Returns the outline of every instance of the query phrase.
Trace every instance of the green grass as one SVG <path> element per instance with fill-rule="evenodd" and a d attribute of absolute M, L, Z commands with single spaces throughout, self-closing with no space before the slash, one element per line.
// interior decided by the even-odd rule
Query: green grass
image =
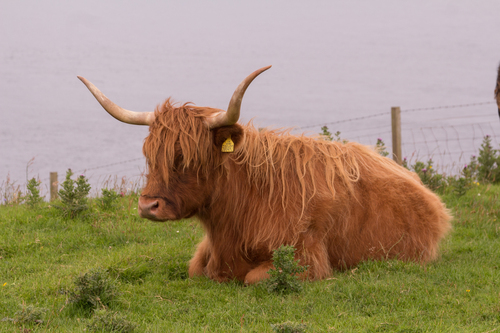
<path fill-rule="evenodd" d="M 455 217 L 453 231 L 442 244 L 441 258 L 425 267 L 397 261 L 379 262 L 365 262 L 356 268 L 343 272 L 334 272 L 331 278 L 323 281 L 303 283 L 303 289 L 300 293 L 282 296 L 271 293 L 262 285 L 246 287 L 236 282 L 221 284 L 205 278 L 188 279 L 187 274 L 188 262 L 202 236 L 202 231 L 195 219 L 166 223 L 155 223 L 138 218 L 136 210 L 137 198 L 133 196 L 121 198 L 117 209 L 111 212 L 100 211 L 96 203 L 87 216 L 71 219 L 62 218 L 59 212 L 45 204 L 35 210 L 24 206 L 0 206 L 0 332 L 83 332 L 92 319 L 92 313 L 69 303 L 69 292 L 74 286 L 75 278 L 93 269 L 105 269 L 118 287 L 119 295 L 108 309 L 136 325 L 136 332 L 272 332 L 271 325 L 287 322 L 306 323 L 306 332 L 500 332 L 500 186 L 477 186 L 461 198 L 449 194 L 443 198 Z M 16 314 L 28 306 L 45 309 L 42 323 L 15 323 Z"/>

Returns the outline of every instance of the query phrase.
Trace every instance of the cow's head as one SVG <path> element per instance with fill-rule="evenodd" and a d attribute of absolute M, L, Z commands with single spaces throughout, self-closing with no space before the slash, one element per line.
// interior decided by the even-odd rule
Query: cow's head
<path fill-rule="evenodd" d="M 244 140 L 244 130 L 238 123 L 242 99 L 247 87 L 258 75 L 272 66 L 268 66 L 253 72 L 237 87 L 230 101 L 227 111 L 206 107 L 199 107 L 189 104 L 177 106 L 168 100 L 157 108 L 155 112 L 136 112 L 123 109 L 111 101 L 90 82 L 82 77 L 77 77 L 83 82 L 106 111 L 115 118 L 125 123 L 149 126 L 150 133 L 145 141 L 143 149 L 148 165 L 147 183 L 139 200 L 139 213 L 141 217 L 157 221 L 175 220 L 191 216 L 207 203 L 213 184 L 212 174 L 213 168 L 220 167 L 228 146 L 231 152 L 231 144 L 236 151 Z"/>

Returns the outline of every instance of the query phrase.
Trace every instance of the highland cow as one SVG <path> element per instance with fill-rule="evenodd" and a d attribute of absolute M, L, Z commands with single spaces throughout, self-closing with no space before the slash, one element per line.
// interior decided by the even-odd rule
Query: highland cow
<path fill-rule="evenodd" d="M 149 125 L 149 134 L 144 143 L 143 150 L 148 166 L 147 183 L 141 194 L 138 207 L 140 216 L 155 221 L 177 220 L 196 216 L 205 230 L 205 235 L 190 262 L 189 273 L 190 277 L 204 275 L 217 281 L 237 279 L 250 284 L 268 278 L 267 271 L 273 267 L 272 252 L 283 244 L 296 246 L 296 259 L 309 268 L 300 278 L 313 280 L 327 278 L 334 269 L 349 268 L 364 260 L 382 260 L 392 258 L 423 263 L 436 259 L 440 241 L 450 229 L 450 215 L 438 196 L 424 186 L 416 175 L 368 147 L 352 142 L 347 143 L 333 142 L 312 137 L 292 135 L 286 130 L 257 130 L 251 125 L 237 124 L 243 95 L 251 81 L 270 66 L 254 72 L 241 83 L 234 93 L 227 111 L 189 104 L 176 105 L 169 98 L 153 112 L 141 113 L 123 109 L 112 102 L 87 80 L 79 77 L 105 109 L 118 120 L 132 124 Z"/>

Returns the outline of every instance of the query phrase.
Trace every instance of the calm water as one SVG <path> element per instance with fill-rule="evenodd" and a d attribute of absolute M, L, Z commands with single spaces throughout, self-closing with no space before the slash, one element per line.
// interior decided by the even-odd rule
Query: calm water
<path fill-rule="evenodd" d="M 411 3 L 398 1 L 316 1 L 313 6 L 303 1 L 254 1 L 245 3 L 233 1 L 114 1 L 2 1 L 0 8 L 0 183 L 9 176 L 20 184 L 26 183 L 26 174 L 47 180 L 50 171 L 58 171 L 61 179 L 68 168 L 87 175 L 94 183 L 109 174 L 132 177 L 139 175 L 144 168 L 141 149 L 148 128 L 119 123 L 106 114 L 76 77 L 81 74 L 97 85 L 106 95 L 127 109 L 151 111 L 169 95 L 178 101 L 225 108 L 237 84 L 253 70 L 270 64 L 274 67 L 258 78 L 248 90 L 243 103 L 242 122 L 253 120 L 257 127 L 296 127 L 298 132 L 318 133 L 322 124 L 362 117 L 370 118 L 328 125 L 332 131 L 340 130 L 343 137 L 371 145 L 380 136 L 390 145 L 390 117 L 372 115 L 389 112 L 392 105 L 404 109 L 485 102 L 492 102 L 496 71 L 500 58 L 500 1 L 416 1 Z M 494 103 L 470 107 L 416 111 L 402 114 L 405 156 L 415 151 L 422 156 L 437 142 L 439 149 L 468 156 L 478 147 L 483 134 L 498 135 L 500 124 Z M 27 169 L 27 164 L 33 157 L 35 162 Z"/>

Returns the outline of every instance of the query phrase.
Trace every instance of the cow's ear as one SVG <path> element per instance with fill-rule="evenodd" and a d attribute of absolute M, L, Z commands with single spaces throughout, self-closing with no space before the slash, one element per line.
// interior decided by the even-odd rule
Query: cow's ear
<path fill-rule="evenodd" d="M 243 128 L 239 124 L 235 124 L 235 125 L 219 127 L 212 130 L 213 142 L 217 150 L 221 152 L 230 153 L 234 151 L 240 147 L 244 140 L 244 132 Z"/>

